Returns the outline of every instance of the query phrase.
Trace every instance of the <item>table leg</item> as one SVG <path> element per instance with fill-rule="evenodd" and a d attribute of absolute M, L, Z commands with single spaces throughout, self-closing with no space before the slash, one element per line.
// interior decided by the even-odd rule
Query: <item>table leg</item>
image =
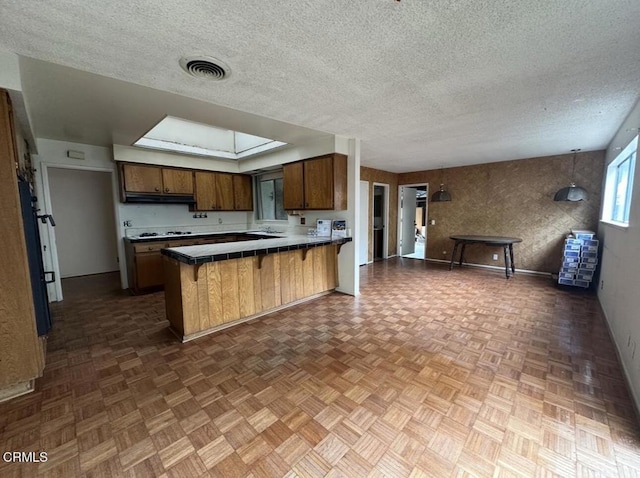
<path fill-rule="evenodd" d="M 509 244 L 509 248 L 511 267 L 512 273 L 515 274 L 514 254 L 513 251 L 513 244 Z"/>
<path fill-rule="evenodd" d="M 464 254 L 466 246 L 466 242 L 463 242 L 462 245 L 459 262 L 459 265 L 461 268 L 464 260 Z"/>
<path fill-rule="evenodd" d="M 508 246 L 504 244 L 503 249 L 504 256 L 505 270 L 505 274 L 507 279 L 509 279 L 510 275 L 509 274 L 509 258 L 507 250 Z"/>
<path fill-rule="evenodd" d="M 458 247 L 460 243 L 457 241 L 455 241 L 455 244 L 452 253 L 450 265 L 449 270 L 452 270 L 453 268 L 454 263 L 455 259 L 455 255 L 457 251 Z"/>

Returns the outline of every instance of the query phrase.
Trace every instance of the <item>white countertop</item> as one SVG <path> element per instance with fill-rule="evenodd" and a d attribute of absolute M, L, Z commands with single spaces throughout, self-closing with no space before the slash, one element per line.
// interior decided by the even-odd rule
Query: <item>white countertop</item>
<path fill-rule="evenodd" d="M 278 237 L 278 234 L 272 234 L 276 236 L 272 239 L 263 239 L 233 242 L 214 244 L 187 246 L 168 248 L 167 250 L 192 259 L 204 258 L 224 254 L 231 254 L 275 248 L 283 248 L 285 251 L 287 247 L 310 245 L 332 242 L 332 238 L 328 237 L 324 237 L 300 235 L 290 235 L 286 237 Z M 344 240 L 344 238 L 333 238 L 337 241 Z"/>

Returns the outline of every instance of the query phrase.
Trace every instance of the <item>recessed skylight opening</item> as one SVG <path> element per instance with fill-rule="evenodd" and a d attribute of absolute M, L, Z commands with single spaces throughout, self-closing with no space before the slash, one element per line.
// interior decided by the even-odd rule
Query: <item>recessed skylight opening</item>
<path fill-rule="evenodd" d="M 195 155 L 236 160 L 248 157 L 286 145 L 287 143 L 236 131 L 219 128 L 174 117 L 167 116 L 133 145 L 136 146 Z"/>

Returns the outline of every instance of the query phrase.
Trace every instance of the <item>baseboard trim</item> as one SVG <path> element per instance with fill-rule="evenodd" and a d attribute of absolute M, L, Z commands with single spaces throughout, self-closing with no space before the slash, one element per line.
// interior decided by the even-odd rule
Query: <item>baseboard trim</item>
<path fill-rule="evenodd" d="M 500 271 L 504 272 L 504 267 L 487 265 L 482 264 L 478 264 L 463 262 L 463 266 L 492 270 Z M 552 273 L 546 272 L 529 270 L 516 268 L 515 271 L 519 273 L 539 276 L 550 277 Z M 424 261 L 433 262 L 446 264 L 450 264 L 450 260 L 436 259 L 428 258 Z M 453 267 L 459 267 L 457 261 Z"/>
<path fill-rule="evenodd" d="M 23 395 L 30 393 L 34 391 L 35 383 L 35 379 L 33 379 L 28 381 L 19 383 L 6 388 L 0 390 L 0 403 L 4 402 Z"/>
<path fill-rule="evenodd" d="M 600 301 L 600 297 L 597 295 L 597 302 L 604 317 L 609 336 L 613 343 L 618 360 L 622 368 L 624 379 L 631 396 L 636 416 L 636 422 L 640 424 L 640 399 L 633 388 L 627 368 L 624 361 L 623 361 L 621 352 L 610 325 L 610 321 L 605 310 Z"/>

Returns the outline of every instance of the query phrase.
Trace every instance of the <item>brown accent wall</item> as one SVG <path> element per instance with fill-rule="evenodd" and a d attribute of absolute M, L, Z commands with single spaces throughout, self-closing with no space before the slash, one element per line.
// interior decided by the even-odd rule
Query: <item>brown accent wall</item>
<path fill-rule="evenodd" d="M 388 247 L 389 255 L 395 255 L 397 247 L 397 224 L 398 202 L 398 174 L 366 167 L 361 167 L 360 172 L 360 180 L 369 182 L 369 209 L 368 213 L 370 218 L 372 217 L 373 205 L 374 183 L 389 184 L 389 224 L 387 225 L 388 243 Z M 373 258 L 373 228 L 370 226 L 368 241 L 368 259 L 370 262 Z"/>
<path fill-rule="evenodd" d="M 589 191 L 588 201 L 572 202 L 553 202 L 553 196 L 557 190 L 570 183 L 573 154 L 492 163 L 463 167 L 398 174 L 398 185 L 429 182 L 429 195 L 437 190 L 444 174 L 445 189 L 452 194 L 452 202 L 428 203 L 428 219 L 435 219 L 436 225 L 427 225 L 427 258 L 450 260 L 453 243 L 448 237 L 453 234 L 466 234 L 512 236 L 523 238 L 523 242 L 514 246 L 516 268 L 547 272 L 558 272 L 564 236 L 572 229 L 588 229 L 597 231 L 604 165 L 604 150 L 577 154 L 576 162 L 575 183 Z M 478 245 L 468 247 L 465 256 L 466 262 L 502 266 L 502 250 Z M 492 253 L 499 253 L 499 261 L 492 261 Z M 397 209 L 397 199 L 393 208 Z"/>

